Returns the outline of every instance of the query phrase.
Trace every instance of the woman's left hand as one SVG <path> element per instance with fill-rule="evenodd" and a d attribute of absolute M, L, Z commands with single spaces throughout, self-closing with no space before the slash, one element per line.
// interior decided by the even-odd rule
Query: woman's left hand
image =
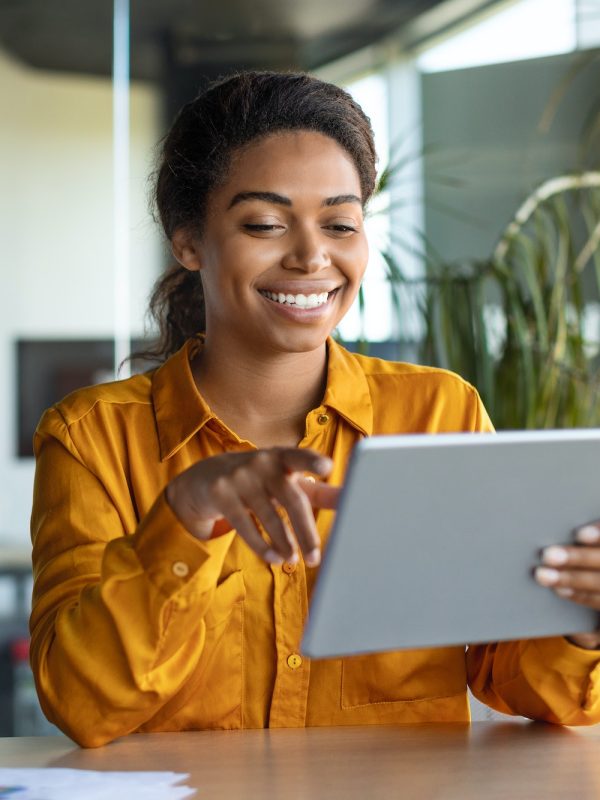
<path fill-rule="evenodd" d="M 583 526 L 576 530 L 574 538 L 577 544 L 573 546 L 554 545 L 543 549 L 541 560 L 543 566 L 536 568 L 534 575 L 536 580 L 540 585 L 551 588 L 562 597 L 600 612 L 600 521 Z M 582 633 L 566 637 L 575 644 L 586 649 L 600 649 L 600 631 L 596 633 Z"/>

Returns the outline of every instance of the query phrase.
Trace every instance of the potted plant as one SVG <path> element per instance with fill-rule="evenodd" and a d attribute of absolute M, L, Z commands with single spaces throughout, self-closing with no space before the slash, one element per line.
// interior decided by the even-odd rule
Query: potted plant
<path fill-rule="evenodd" d="M 417 360 L 456 371 L 477 387 L 497 429 L 578 427 L 600 425 L 600 171 L 586 171 L 548 179 L 526 198 L 500 237 L 488 260 L 446 265 L 426 251 L 426 275 L 416 280 L 406 277 L 396 255 L 389 249 L 383 253 L 395 308 L 400 310 L 399 292 L 412 283 L 425 333 L 418 345 Z M 402 339 L 402 316 L 398 320 Z"/>

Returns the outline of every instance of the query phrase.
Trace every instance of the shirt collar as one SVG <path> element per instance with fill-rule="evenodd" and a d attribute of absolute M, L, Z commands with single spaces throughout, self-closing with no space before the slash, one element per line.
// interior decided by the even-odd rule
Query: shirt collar
<path fill-rule="evenodd" d="M 213 415 L 196 386 L 191 369 L 190 361 L 201 345 L 197 339 L 189 339 L 182 348 L 161 365 L 154 373 L 152 379 L 152 396 L 160 449 L 161 460 L 168 459 L 200 430 Z"/>
<path fill-rule="evenodd" d="M 357 357 L 338 344 L 331 337 L 327 339 L 328 351 L 328 371 L 327 384 L 323 404 L 334 409 L 349 423 L 366 436 L 371 436 L 373 429 L 373 410 L 370 389 L 364 372 Z"/>
<path fill-rule="evenodd" d="M 155 371 L 152 377 L 152 396 L 157 428 L 161 460 L 166 460 L 191 439 L 214 415 L 198 390 L 193 377 L 190 361 L 201 346 L 199 339 L 191 339 Z M 327 341 L 328 351 L 328 373 L 323 405 L 335 410 L 348 422 L 365 435 L 371 435 L 373 427 L 372 401 L 367 381 L 358 359 L 330 337 Z"/>

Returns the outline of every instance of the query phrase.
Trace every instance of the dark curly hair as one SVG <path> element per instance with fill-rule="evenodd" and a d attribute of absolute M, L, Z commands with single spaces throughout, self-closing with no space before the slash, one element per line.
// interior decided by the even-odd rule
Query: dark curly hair
<path fill-rule="evenodd" d="M 354 160 L 360 180 L 363 206 L 374 191 L 376 171 L 376 156 L 371 125 L 368 117 L 345 90 L 302 73 L 247 71 L 235 74 L 213 83 L 180 111 L 163 142 L 155 175 L 154 199 L 159 218 L 167 238 L 171 239 L 176 230 L 186 228 L 201 233 L 205 217 L 208 197 L 213 189 L 225 180 L 233 153 L 258 139 L 277 132 L 303 130 L 319 132 L 334 139 Z M 135 356 L 163 360 L 178 350 L 187 339 L 205 330 L 205 318 L 202 285 L 199 274 L 177 265 L 172 267 L 157 281 L 150 299 L 150 314 L 158 324 L 159 338 L 155 347 Z"/>

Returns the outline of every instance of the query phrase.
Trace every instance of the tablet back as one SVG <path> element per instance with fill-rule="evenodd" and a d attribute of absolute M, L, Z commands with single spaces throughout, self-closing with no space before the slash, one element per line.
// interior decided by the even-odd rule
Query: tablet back
<path fill-rule="evenodd" d="M 486 434 L 452 434 L 372 437 L 361 442 L 353 453 L 337 516 L 324 557 L 311 603 L 301 651 L 312 657 L 325 657 L 388 650 L 550 636 L 593 630 L 599 621 L 596 613 L 559 597 L 534 582 L 531 569 L 539 563 L 539 550 L 547 545 L 571 542 L 573 527 L 600 518 L 600 429 Z"/>

